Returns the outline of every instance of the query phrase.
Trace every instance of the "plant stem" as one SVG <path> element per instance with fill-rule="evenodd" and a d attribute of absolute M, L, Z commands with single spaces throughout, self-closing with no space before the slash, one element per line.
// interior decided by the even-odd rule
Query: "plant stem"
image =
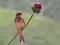
<path fill-rule="evenodd" d="M 22 30 L 16 33 L 16 34 L 11 40 L 8 44 L 8 45 L 12 44 L 11 43 L 17 36 L 21 31 L 24 31 Z M 33 13 L 28 21 L 24 27 L 24 28 L 27 27 L 27 26 L 31 20 L 35 12 L 33 12 Z"/>
<path fill-rule="evenodd" d="M 34 14 L 34 11 L 33 13 L 28 21 L 24 27 L 24 28 L 28 25 L 32 18 Z"/>

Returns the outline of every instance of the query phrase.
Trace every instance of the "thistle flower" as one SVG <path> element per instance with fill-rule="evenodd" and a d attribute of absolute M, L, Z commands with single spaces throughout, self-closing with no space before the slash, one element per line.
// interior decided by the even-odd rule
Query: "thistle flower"
<path fill-rule="evenodd" d="M 42 4 L 38 2 L 35 2 L 32 7 L 33 12 L 38 13 L 40 12 L 42 8 Z"/>

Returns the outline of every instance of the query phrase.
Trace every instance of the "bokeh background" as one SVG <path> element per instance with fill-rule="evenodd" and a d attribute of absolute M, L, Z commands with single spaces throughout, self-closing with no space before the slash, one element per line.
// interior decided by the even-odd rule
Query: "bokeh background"
<path fill-rule="evenodd" d="M 60 0 L 38 0 L 38 1 L 42 3 L 44 7 L 43 6 L 44 10 L 43 9 L 42 14 L 35 14 L 33 18 L 29 24 L 24 30 L 25 34 L 24 32 L 25 36 L 26 43 L 23 45 L 60 45 Z M 16 29 L 14 25 L 14 20 L 16 12 L 20 10 L 21 11 L 23 11 L 23 16 L 25 20 L 25 24 L 27 22 L 32 13 L 31 7 L 34 1 L 35 3 L 37 0 L 0 0 L 0 45 L 7 45 L 11 38 L 12 38 L 16 31 Z M 19 36 L 17 36 L 15 40 L 10 44 L 12 45 L 21 45 L 19 42 Z"/>

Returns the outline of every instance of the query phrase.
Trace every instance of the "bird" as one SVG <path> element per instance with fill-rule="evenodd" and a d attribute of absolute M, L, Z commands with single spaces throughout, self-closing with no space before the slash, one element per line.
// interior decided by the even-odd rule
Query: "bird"
<path fill-rule="evenodd" d="M 19 38 L 19 41 L 20 43 L 25 43 L 25 39 L 24 39 L 24 29 L 23 29 L 25 24 L 25 22 L 23 18 L 23 16 L 22 17 L 23 13 L 21 11 L 19 11 L 16 13 L 15 20 L 14 20 L 14 24 L 15 24 L 16 29 L 18 33 L 19 31 L 21 31 L 19 36 L 20 38 Z M 22 30 L 22 31 L 21 30 Z"/>

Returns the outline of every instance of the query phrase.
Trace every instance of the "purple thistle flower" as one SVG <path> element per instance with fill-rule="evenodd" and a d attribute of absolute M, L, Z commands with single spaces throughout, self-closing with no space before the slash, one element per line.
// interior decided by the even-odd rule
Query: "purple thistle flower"
<path fill-rule="evenodd" d="M 35 3 L 34 6 L 36 9 L 42 9 L 42 5 L 39 3 Z"/>
<path fill-rule="evenodd" d="M 37 13 L 39 13 L 40 12 L 42 8 L 42 4 L 38 2 L 35 2 L 33 6 L 32 5 L 32 10 Z"/>

